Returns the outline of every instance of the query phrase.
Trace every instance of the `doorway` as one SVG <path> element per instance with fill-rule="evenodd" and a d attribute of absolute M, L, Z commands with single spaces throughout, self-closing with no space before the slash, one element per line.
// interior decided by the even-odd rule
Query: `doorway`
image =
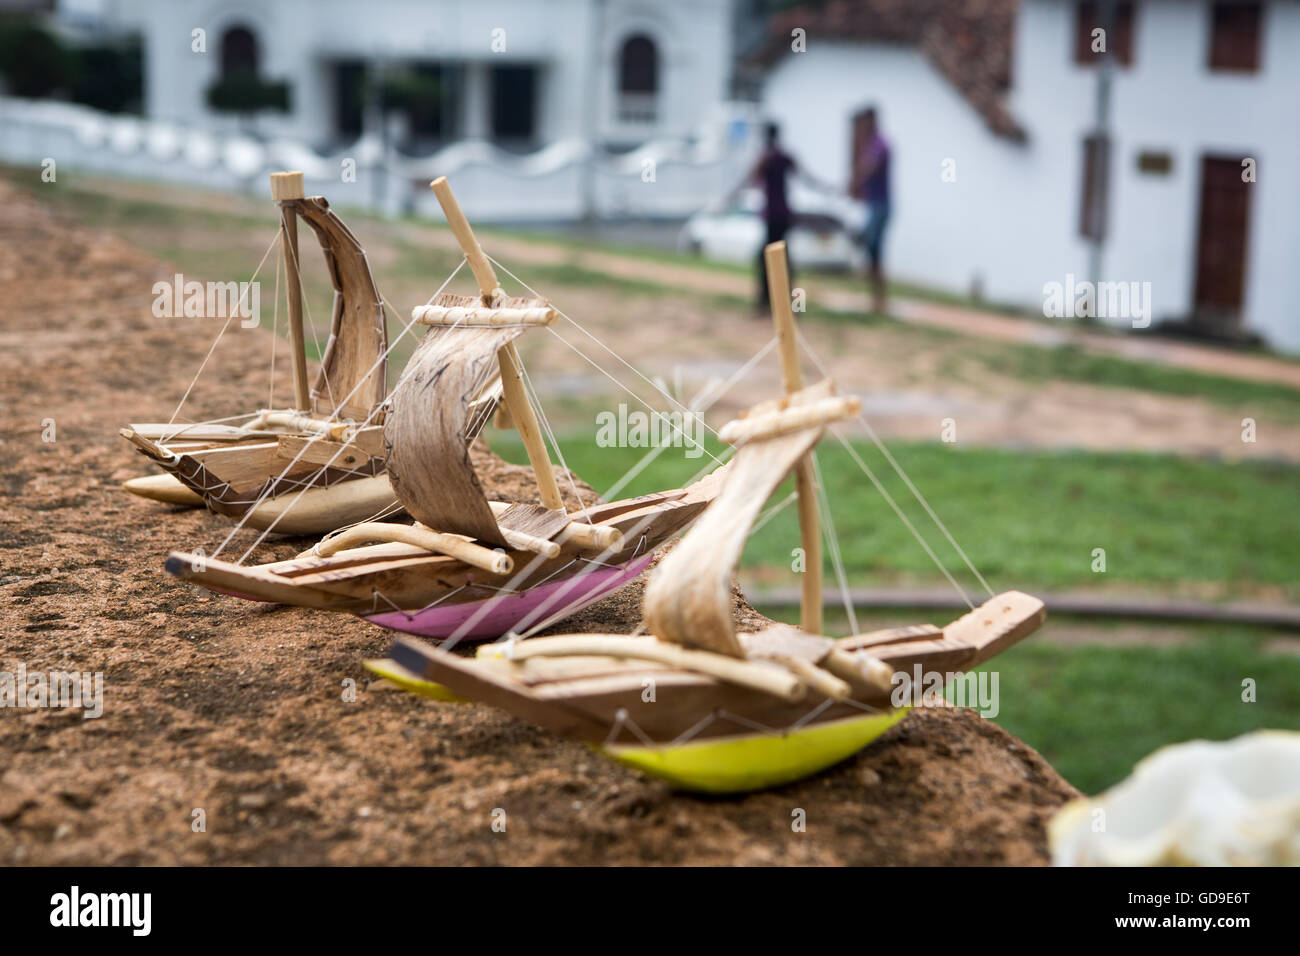
<path fill-rule="evenodd" d="M 1239 326 L 1244 296 L 1251 184 L 1243 180 L 1243 165 L 1240 157 L 1203 156 L 1201 164 L 1201 173 L 1194 304 L 1197 318 L 1225 332 L 1235 331 Z"/>

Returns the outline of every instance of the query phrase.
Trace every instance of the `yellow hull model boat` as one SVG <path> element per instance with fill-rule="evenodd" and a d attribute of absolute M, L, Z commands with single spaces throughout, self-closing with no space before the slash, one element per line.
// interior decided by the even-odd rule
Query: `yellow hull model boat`
<path fill-rule="evenodd" d="M 794 782 L 833 766 L 861 750 L 904 718 L 908 707 L 822 723 L 776 735 L 747 734 L 662 748 L 640 745 L 608 746 L 600 749 L 616 761 L 683 790 L 721 794 L 759 790 Z"/>
<path fill-rule="evenodd" d="M 820 771 L 852 755 L 904 718 L 920 687 L 911 686 L 914 673 L 948 675 L 972 669 L 1039 628 L 1045 616 L 1042 601 L 1016 591 L 1001 593 L 941 629 L 929 625 L 895 628 L 837 639 L 821 635 L 820 529 L 813 501 L 815 471 L 809 457 L 828 426 L 858 414 L 858 400 L 837 396 L 830 379 L 804 389 L 800 381 L 783 244 L 768 247 L 768 264 L 787 396 L 755 407 L 720 431 L 721 438 L 737 447 L 719 494 L 687 534 L 651 573 L 644 600 L 645 636 L 597 634 L 510 638 L 481 648 L 472 660 L 405 636 L 394 642 L 386 660 L 367 663 L 371 670 L 412 691 L 443 701 L 466 699 L 491 704 L 555 732 L 583 740 L 618 761 L 684 789 L 715 793 L 739 792 L 786 784 Z M 802 542 L 808 555 L 801 627 L 775 624 L 755 633 L 736 633 L 730 587 L 742 549 L 766 500 L 792 472 L 799 495 Z"/>

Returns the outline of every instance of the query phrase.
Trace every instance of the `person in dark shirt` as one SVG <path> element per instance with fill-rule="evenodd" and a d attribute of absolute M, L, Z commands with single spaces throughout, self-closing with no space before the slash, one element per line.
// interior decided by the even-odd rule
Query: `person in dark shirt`
<path fill-rule="evenodd" d="M 779 141 L 779 127 L 774 123 L 768 123 L 765 128 L 765 148 L 750 175 L 750 182 L 762 188 L 764 197 L 763 217 L 766 231 L 766 239 L 757 256 L 758 298 L 755 314 L 766 315 L 770 307 L 764 251 L 765 245 L 784 239 L 792 223 L 792 216 L 787 197 L 787 180 L 796 170 L 795 160 L 781 148 Z"/>
<path fill-rule="evenodd" d="M 884 313 L 887 307 L 887 288 L 882 266 L 882 258 L 884 234 L 891 215 L 890 189 L 890 146 L 879 131 L 876 112 L 873 108 L 865 111 L 858 132 L 858 140 L 855 151 L 854 194 L 865 202 L 867 207 L 867 221 L 864 232 L 864 240 L 868 257 L 873 312 Z"/>

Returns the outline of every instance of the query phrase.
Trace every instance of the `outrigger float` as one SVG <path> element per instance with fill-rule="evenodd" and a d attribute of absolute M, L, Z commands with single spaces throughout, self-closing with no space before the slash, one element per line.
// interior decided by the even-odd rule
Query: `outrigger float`
<path fill-rule="evenodd" d="M 559 315 L 544 299 L 507 297 L 444 178 L 431 184 L 480 288 L 477 297 L 442 293 L 413 312 L 412 320 L 430 328 L 387 401 L 383 432 L 388 478 L 398 503 L 416 523 L 365 521 L 343 528 L 294 559 L 253 566 L 183 553 L 170 554 L 165 569 L 186 581 L 243 598 L 359 614 L 380 625 L 432 638 L 490 639 L 547 615 L 567 616 L 630 582 L 648 566 L 657 550 L 702 513 L 721 486 L 725 465 L 684 488 L 566 511 L 515 343 L 526 331 L 549 327 Z M 480 397 L 499 380 L 505 421 L 518 430 L 538 486 L 539 504 L 496 502 L 487 498 L 471 462 L 467 442 L 490 413 Z"/>
<path fill-rule="evenodd" d="M 1046 617 L 1042 601 L 1014 590 L 999 594 L 941 629 L 929 625 L 895 628 L 834 639 L 821 634 L 821 563 L 810 454 L 829 425 L 858 414 L 857 399 L 836 396 L 832 381 L 801 387 L 783 243 L 773 243 L 766 254 L 787 396 L 755 407 L 719 433 L 737 448 L 718 498 L 652 572 L 644 597 L 645 636 L 598 634 L 513 638 L 481 647 L 472 659 L 412 638 L 398 637 L 385 659 L 366 662 L 371 671 L 407 689 L 441 701 L 484 701 L 559 734 L 581 739 L 616 760 L 686 790 L 720 793 L 747 791 L 789 783 L 825 769 L 857 752 L 906 716 L 912 696 L 895 696 L 916 669 L 947 674 L 972 669 L 1036 630 Z M 730 585 L 744 545 L 764 503 L 792 471 L 796 477 L 802 539 L 808 554 L 801 627 L 775 624 L 755 633 L 736 633 Z"/>
<path fill-rule="evenodd" d="M 387 340 L 384 304 L 371 273 L 364 248 L 323 197 L 305 197 L 301 172 L 272 173 L 271 192 L 281 214 L 279 241 L 287 282 L 288 313 L 295 407 L 262 410 L 213 422 L 132 424 L 120 434 L 164 473 L 126 481 L 125 490 L 149 499 L 172 504 L 201 506 L 254 528 L 285 534 L 321 534 L 357 520 L 396 510 L 396 499 L 385 472 L 383 436 Z M 304 339 L 297 228 L 299 218 L 311 227 L 323 252 L 334 295 L 330 335 L 315 382 L 309 386 Z M 485 401 L 496 398 L 489 388 Z"/>

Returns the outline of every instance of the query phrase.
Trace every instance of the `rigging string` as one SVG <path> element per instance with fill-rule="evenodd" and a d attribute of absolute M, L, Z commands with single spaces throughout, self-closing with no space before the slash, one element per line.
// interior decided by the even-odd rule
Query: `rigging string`
<path fill-rule="evenodd" d="M 583 558 L 591 566 L 566 580 L 556 592 L 546 598 L 516 625 L 528 628 L 525 632 L 506 634 L 503 639 L 510 639 L 528 635 L 546 627 L 555 621 L 568 616 L 570 609 L 585 602 L 586 597 L 582 595 L 540 623 L 528 626 L 533 621 L 567 595 L 598 568 L 621 567 L 609 565 L 606 560 L 619 550 L 620 545 L 614 544 L 605 549 L 594 558 Z M 487 600 L 441 644 L 442 649 L 449 651 L 503 599 L 499 597 Z M 536 555 L 524 568 L 517 572 L 500 590 L 503 596 L 516 594 L 515 587 L 546 560 L 545 555 Z M 652 512 L 625 533 L 625 540 L 633 539 L 659 515 Z M 700 479 L 712 469 L 707 463 L 686 485 Z M 661 451 L 665 446 L 661 446 L 655 451 Z"/>
<path fill-rule="evenodd" d="M 612 546 L 593 559 L 587 559 L 590 566 L 571 577 L 562 588 L 547 598 L 516 626 L 527 627 L 521 636 L 528 636 L 567 616 L 586 599 L 581 596 L 530 627 L 528 623 L 534 620 L 577 586 L 583 580 L 599 568 L 609 566 L 603 562 L 615 552 Z M 515 587 L 540 565 L 543 559 L 539 554 L 512 577 L 500 591 L 500 596 L 488 600 L 453 632 L 441 646 L 449 651 L 487 614 L 505 597 L 515 593 Z M 709 404 L 695 413 L 701 415 L 711 407 L 764 356 L 776 345 L 778 339 L 774 337 L 726 380 L 711 389 Z M 631 480 L 669 447 L 663 443 L 653 448 L 617 482 L 601 496 L 601 500 L 610 500 Z M 657 515 L 651 514 L 625 533 L 625 540 L 637 536 Z M 703 477 L 712 467 L 707 464 L 686 482 L 686 486 Z M 611 377 L 620 388 L 634 395 L 629 388 Z M 728 447 L 723 457 L 728 459 L 735 449 Z M 718 465 L 725 463 L 710 454 Z M 376 591 L 376 598 L 384 596 Z M 580 355 L 581 351 L 572 346 Z"/>
<path fill-rule="evenodd" d="M 242 554 L 237 563 L 242 564 L 253 550 L 261 544 L 279 522 L 296 504 L 304 493 L 311 488 L 316 477 L 324 476 L 328 468 L 346 448 L 342 444 L 312 476 L 281 512 Z M 310 439 L 288 464 L 277 479 L 268 482 L 256 501 L 244 514 L 219 547 L 214 558 L 244 525 L 254 509 L 264 501 L 279 481 L 285 477 L 313 442 L 319 440 L 317 436 Z M 400 341 L 417 322 L 414 315 L 394 340 L 386 348 L 343 400 L 343 405 L 366 383 Z M 432 302 L 453 279 L 468 260 L 463 259 L 428 301 Z M 364 420 L 356 428 L 366 428 L 381 408 L 386 404 L 386 400 L 372 407 Z M 383 305 L 397 314 L 397 310 L 381 295 Z M 404 370 L 393 389 L 401 385 L 409 370 Z M 339 412 L 336 406 L 334 416 Z"/>
<path fill-rule="evenodd" d="M 699 448 L 717 463 L 721 464 L 720 460 L 710 452 L 701 444 L 685 435 L 681 428 L 652 406 L 626 385 L 602 367 L 575 345 L 567 340 L 552 328 L 547 329 L 569 348 L 643 405 L 655 416 L 665 422 L 693 445 Z M 704 427 L 716 436 L 716 432 L 705 423 Z"/>
<path fill-rule="evenodd" d="M 399 514 L 404 511 L 404 506 L 399 502 L 393 502 L 371 516 L 342 526 L 327 533 L 318 544 L 330 539 L 346 530 L 359 525 L 388 518 Z M 467 433 L 472 436 L 476 436 L 492 413 L 491 405 L 486 405 L 467 426 Z M 449 328 L 431 329 L 433 335 L 440 338 L 448 333 L 456 327 L 454 325 Z M 381 295 L 384 305 L 396 315 L 398 310 L 386 298 Z M 493 377 L 494 373 L 489 372 L 484 375 L 485 380 L 479 389 L 485 386 Z M 431 304 L 441 292 L 441 288 L 427 300 L 426 305 Z M 404 369 L 393 389 L 401 384 L 407 374 Z"/>
<path fill-rule="evenodd" d="M 783 499 L 763 512 L 755 522 L 751 529 L 750 534 L 755 534 L 771 520 L 784 510 L 793 502 L 797 500 L 797 492 L 792 492 Z"/>
<path fill-rule="evenodd" d="M 864 413 L 859 413 L 858 419 L 871 440 L 909 490 L 990 597 L 994 597 L 995 593 L 928 502 L 876 433 Z M 796 333 L 804 350 L 824 377 L 830 377 L 826 367 L 797 328 Z"/>
<path fill-rule="evenodd" d="M 280 233 L 277 229 L 277 234 L 272 240 L 235 306 L 218 333 L 179 403 L 168 422 L 169 425 L 174 423 L 182 408 L 216 348 L 233 320 L 239 313 L 243 306 L 244 300 L 260 272 L 267 258 L 280 241 Z"/>
<path fill-rule="evenodd" d="M 179 437 L 183 437 L 188 430 L 208 425 L 222 424 L 243 419 L 252 419 L 257 417 L 258 412 L 247 412 L 224 417 L 205 420 L 198 422 L 168 423 L 168 425 L 176 424 L 176 429 L 167 432 L 155 441 L 161 444 L 165 444 Z"/>
<path fill-rule="evenodd" d="M 849 453 L 886 501 L 924 549 L 936 566 L 952 585 L 972 610 L 975 606 L 964 590 L 937 556 L 894 500 L 887 490 L 840 431 L 833 427 L 829 429 Z"/>
<path fill-rule="evenodd" d="M 265 501 L 275 484 L 289 473 L 310 445 L 309 440 L 285 467 L 277 478 L 268 482 L 254 504 L 247 509 L 217 548 L 212 557 L 219 555 L 238 532 L 242 530 L 251 515 L 261 503 Z M 366 375 L 362 377 L 343 400 L 344 405 L 381 365 L 399 342 L 417 322 L 413 317 L 379 356 Z M 237 563 L 242 563 L 251 551 L 261 543 L 285 514 L 291 509 L 310 486 L 303 488 L 277 517 L 259 535 L 252 545 L 244 553 Z M 429 299 L 430 303 L 447 287 L 468 261 L 463 258 L 437 291 Z M 359 427 L 366 427 L 384 403 L 379 403 L 371 409 L 365 420 Z M 318 472 L 322 474 L 344 450 L 341 446 Z M 391 303 L 381 296 L 385 307 L 392 309 Z"/>
<path fill-rule="evenodd" d="M 778 343 L 778 337 L 774 336 L 760 350 L 730 376 L 725 380 L 716 380 L 698 394 L 691 407 L 696 409 L 695 416 L 701 416 L 711 408 L 738 381 L 742 380 Z M 652 462 L 659 452 L 657 450 L 645 456 L 604 494 L 606 499 L 613 499 Z M 705 395 L 709 396 L 707 402 L 700 404 Z"/>
<path fill-rule="evenodd" d="M 602 565 L 602 559 L 610 556 L 612 549 L 607 549 L 587 568 L 575 575 L 565 589 L 547 599 L 527 617 L 517 623 L 514 637 L 528 637 L 564 618 L 583 602 L 583 596 L 562 607 L 531 627 L 528 623 L 552 605 L 555 599 L 570 591 L 583 579 Z M 697 409 L 695 414 L 702 415 L 726 394 L 734 384 L 744 378 L 752 367 L 776 345 L 778 339 L 774 336 L 753 357 L 743 364 L 726 380 L 712 387 L 708 405 Z M 602 494 L 601 499 L 608 502 L 637 474 L 645 468 L 669 446 L 660 443 L 648 453 L 609 489 Z M 652 514 L 630 529 L 625 538 L 632 538 L 641 532 L 656 515 Z M 707 464 L 684 484 L 685 488 L 703 477 L 711 468 Z M 728 458 L 735 450 L 729 446 L 724 454 Z M 790 499 L 775 507 L 772 511 L 779 511 Z M 512 587 L 517 581 L 512 580 L 508 586 Z M 452 635 L 458 640 L 463 634 Z"/>
<path fill-rule="evenodd" d="M 818 511 L 839 587 L 843 605 L 849 621 L 851 634 L 859 633 L 859 629 L 854 606 L 850 595 L 845 567 L 839 545 L 839 538 L 835 528 L 834 518 L 823 479 L 818 458 L 815 453 L 810 452 Z"/>
<path fill-rule="evenodd" d="M 690 409 L 685 406 L 662 387 L 654 382 L 570 316 L 557 308 L 555 312 L 601 347 L 684 413 L 689 413 Z M 491 256 L 486 257 L 535 297 L 541 299 L 545 298 L 539 293 Z M 625 386 L 621 386 L 649 408 L 647 403 Z"/>
<path fill-rule="evenodd" d="M 567 616 L 586 599 L 581 596 L 532 626 L 527 625 L 599 568 L 606 566 L 602 561 L 614 552 L 610 547 L 589 562 L 589 567 L 575 575 L 562 588 L 546 599 L 516 626 L 526 628 L 521 636 L 528 636 Z M 752 357 L 723 382 L 715 384 L 709 391 L 709 403 L 693 413 L 701 416 L 778 344 L 775 335 Z M 652 449 L 617 482 L 601 496 L 602 500 L 610 500 L 669 446 L 661 444 Z M 454 632 L 442 646 L 446 649 L 454 647 L 502 598 L 490 599 Z M 587 355 L 552 329 L 559 339 L 614 382 L 617 386 L 650 407 L 632 390 L 598 365 Z M 508 581 L 502 593 L 503 597 L 513 593 L 515 587 L 541 563 L 539 555 Z M 656 516 L 652 514 L 630 529 L 625 537 L 630 538 L 640 533 Z M 502 265 L 504 271 L 539 298 L 539 294 Z M 707 463 L 686 485 L 699 479 L 711 469 Z M 703 449 L 719 467 L 725 462 Z M 735 449 L 728 447 L 723 457 L 728 459 Z M 597 340 L 598 344 L 617 356 L 610 348 Z M 687 436 L 694 446 L 700 444 Z M 705 422 L 703 426 L 713 431 Z"/>
<path fill-rule="evenodd" d="M 564 470 L 570 488 L 589 524 L 590 522 L 589 506 L 577 487 L 572 472 L 564 458 L 562 451 L 543 408 L 526 368 L 520 360 L 519 366 L 524 387 L 538 419 L 554 451 L 555 456 Z"/>

